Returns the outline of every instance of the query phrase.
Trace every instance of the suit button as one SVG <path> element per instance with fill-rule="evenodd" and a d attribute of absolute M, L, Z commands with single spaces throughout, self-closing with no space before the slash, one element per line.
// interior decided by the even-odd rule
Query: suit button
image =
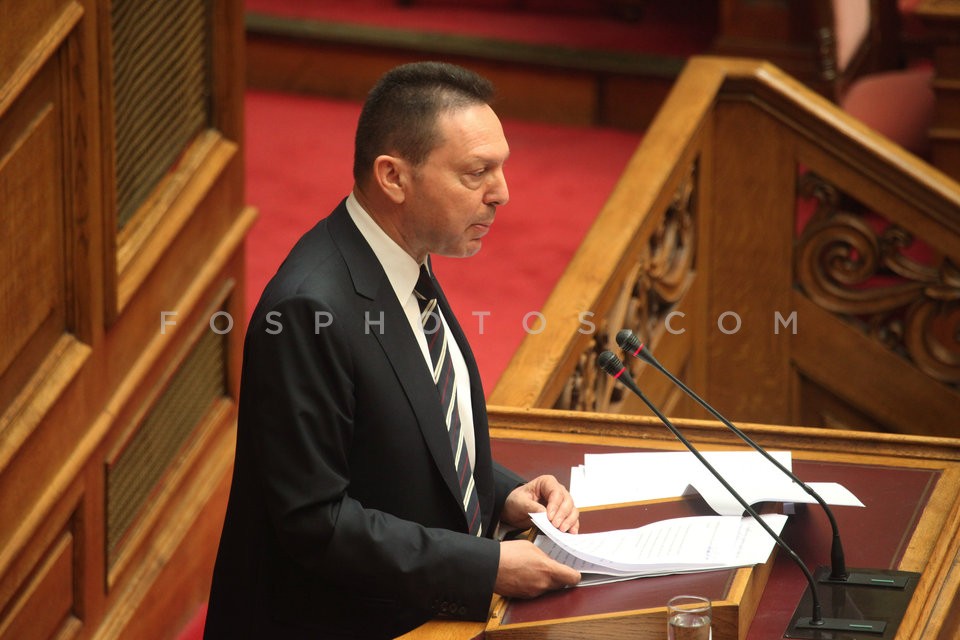
<path fill-rule="evenodd" d="M 462 617 L 466 615 L 467 614 L 467 610 L 465 606 L 461 605 L 458 610 L 458 615 Z"/>

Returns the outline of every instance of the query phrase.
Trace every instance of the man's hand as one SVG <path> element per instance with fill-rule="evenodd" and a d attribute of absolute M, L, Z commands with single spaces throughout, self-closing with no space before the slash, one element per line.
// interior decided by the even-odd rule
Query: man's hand
<path fill-rule="evenodd" d="M 501 542 L 499 566 L 494 587 L 495 592 L 506 597 L 533 598 L 549 590 L 559 589 L 577 584 L 581 577 L 579 572 L 550 558 L 531 542 L 524 540 Z"/>
<path fill-rule="evenodd" d="M 511 492 L 506 499 L 500 521 L 510 526 L 523 529 L 531 526 L 530 513 L 545 512 L 553 525 L 561 531 L 575 533 L 579 531 L 579 513 L 568 491 L 553 475 L 540 476 Z"/>

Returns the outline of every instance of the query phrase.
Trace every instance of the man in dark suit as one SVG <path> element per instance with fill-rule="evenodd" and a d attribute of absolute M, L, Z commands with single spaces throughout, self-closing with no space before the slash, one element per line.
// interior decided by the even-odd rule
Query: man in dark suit
<path fill-rule="evenodd" d="M 577 532 L 579 515 L 566 489 L 550 475 L 525 482 L 492 462 L 483 393 L 475 360 L 457 322 L 429 268 L 429 254 L 468 257 L 478 251 L 499 207 L 509 199 L 503 166 L 510 152 L 498 119 L 489 105 L 493 90 L 486 80 L 461 68 L 439 63 L 417 63 L 392 70 L 371 90 L 360 117 L 356 138 L 353 193 L 298 242 L 265 290 L 251 320 L 245 344 L 235 469 L 208 609 L 207 638 L 376 638 L 397 636 L 436 616 L 485 621 L 493 592 L 512 597 L 529 597 L 578 582 L 579 573 L 554 561 L 526 540 L 500 542 L 493 536 L 498 526 L 527 527 L 531 511 L 545 511 L 560 530 Z"/>

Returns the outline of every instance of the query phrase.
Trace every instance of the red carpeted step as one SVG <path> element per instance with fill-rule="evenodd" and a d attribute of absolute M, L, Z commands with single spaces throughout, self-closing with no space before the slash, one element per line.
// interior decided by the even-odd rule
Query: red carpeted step
<path fill-rule="evenodd" d="M 487 38 L 530 44 L 559 46 L 577 49 L 627 52 L 686 57 L 708 51 L 716 32 L 716 4 L 694 0 L 676 0 L 669 2 L 628 2 L 585 0 L 486 0 L 464 3 L 453 0 L 413 0 L 406 6 L 396 0 L 259 0 L 246 0 L 246 11 L 280 17 L 390 28 L 420 32 L 450 34 Z M 626 20 L 618 9 L 636 9 L 636 19 Z"/>

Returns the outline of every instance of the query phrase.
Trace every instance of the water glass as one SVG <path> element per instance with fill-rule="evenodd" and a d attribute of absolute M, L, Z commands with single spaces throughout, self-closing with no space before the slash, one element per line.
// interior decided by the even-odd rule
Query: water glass
<path fill-rule="evenodd" d="M 698 596 L 682 595 L 671 598 L 667 604 L 668 624 L 668 640 L 708 640 L 712 639 L 711 622 L 712 611 L 710 599 Z"/>

